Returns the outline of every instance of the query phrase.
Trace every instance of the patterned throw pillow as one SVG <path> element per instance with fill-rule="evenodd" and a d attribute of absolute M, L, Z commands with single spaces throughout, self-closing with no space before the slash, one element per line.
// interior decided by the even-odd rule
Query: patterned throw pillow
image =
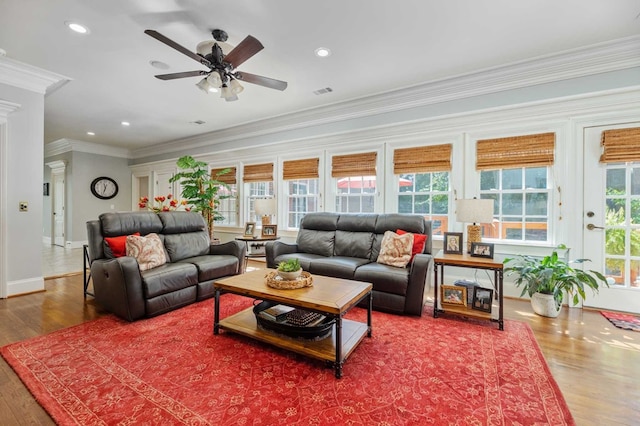
<path fill-rule="evenodd" d="M 411 258 L 414 237 L 411 233 L 400 235 L 397 234 L 392 231 L 385 231 L 381 244 L 380 251 L 377 261 L 379 263 L 397 267 L 406 267 Z"/>
<path fill-rule="evenodd" d="M 126 237 L 126 255 L 131 256 L 136 258 L 138 262 L 140 270 L 143 271 L 162 265 L 166 263 L 166 258 L 164 248 L 160 238 L 156 233 L 152 233 L 145 236 L 137 236 L 131 235 Z"/>

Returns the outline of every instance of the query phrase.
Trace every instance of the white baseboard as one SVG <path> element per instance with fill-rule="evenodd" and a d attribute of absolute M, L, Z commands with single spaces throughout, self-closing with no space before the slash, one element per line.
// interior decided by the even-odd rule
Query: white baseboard
<path fill-rule="evenodd" d="M 45 245 L 51 245 L 52 242 L 51 237 L 45 236 L 44 235 L 42 240 Z"/>
<path fill-rule="evenodd" d="M 84 247 L 82 246 L 89 243 L 86 241 L 66 241 L 65 246 L 65 248 L 72 249 L 76 249 Z"/>
<path fill-rule="evenodd" d="M 40 291 L 42 291 L 45 289 L 44 284 L 44 277 L 34 277 L 36 278 L 22 279 L 24 280 L 9 281 L 7 287 L 7 296 L 12 296 Z"/>

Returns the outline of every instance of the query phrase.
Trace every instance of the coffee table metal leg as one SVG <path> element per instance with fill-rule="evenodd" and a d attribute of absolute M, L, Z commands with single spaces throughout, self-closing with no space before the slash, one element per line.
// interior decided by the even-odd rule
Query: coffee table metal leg
<path fill-rule="evenodd" d="M 213 331 L 214 335 L 218 335 L 219 333 L 219 314 L 220 290 L 216 289 L 214 299 L 215 299 L 214 304 L 214 322 Z"/>
<path fill-rule="evenodd" d="M 336 319 L 336 343 L 335 341 L 336 347 L 335 374 L 335 377 L 339 379 L 342 377 L 342 363 L 343 365 L 342 356 L 342 316 L 338 315 Z"/>
<path fill-rule="evenodd" d="M 368 299 L 368 304 L 367 321 L 368 331 L 367 333 L 368 337 L 372 337 L 372 305 L 373 299 L 372 292 L 369 292 Z"/>

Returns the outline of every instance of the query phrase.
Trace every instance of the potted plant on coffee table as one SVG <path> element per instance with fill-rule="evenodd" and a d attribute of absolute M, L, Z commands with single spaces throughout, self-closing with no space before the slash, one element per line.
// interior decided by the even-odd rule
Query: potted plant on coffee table
<path fill-rule="evenodd" d="M 279 263 L 277 269 L 277 274 L 284 280 L 295 280 L 302 274 L 302 269 L 298 259 L 296 258 L 292 258 L 287 260 L 286 260 Z"/>
<path fill-rule="evenodd" d="M 569 263 L 582 263 L 590 261 L 589 259 L 578 259 L 568 263 L 558 256 L 558 249 L 566 249 L 566 245 L 559 245 L 551 254 L 541 258 L 523 255 L 505 259 L 503 263 L 507 266 L 504 271 L 508 275 L 517 275 L 515 285 L 522 288 L 521 296 L 528 294 L 531 298 L 532 308 L 536 314 L 548 317 L 557 317 L 560 312 L 564 298 L 565 291 L 572 300 L 573 305 L 577 305 L 580 300 L 584 301 L 586 297 L 585 288 L 589 288 L 596 294 L 600 284 L 608 285 L 605 277 L 598 271 L 575 269 Z"/>

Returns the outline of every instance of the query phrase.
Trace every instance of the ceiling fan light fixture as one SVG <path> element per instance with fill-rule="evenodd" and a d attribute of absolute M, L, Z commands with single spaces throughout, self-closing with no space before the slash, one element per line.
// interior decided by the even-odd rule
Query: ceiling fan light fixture
<path fill-rule="evenodd" d="M 231 79 L 230 84 L 229 82 L 231 91 L 234 95 L 236 95 L 240 93 L 244 90 L 243 86 L 235 79 Z"/>
<path fill-rule="evenodd" d="M 214 71 L 212 71 L 206 78 L 209 84 L 215 88 L 220 88 L 222 84 L 222 81 L 218 72 Z"/>
<path fill-rule="evenodd" d="M 215 87 L 211 86 L 206 77 L 204 78 L 196 84 L 197 87 L 204 92 L 208 94 L 210 92 L 212 88 L 215 89 Z"/>

